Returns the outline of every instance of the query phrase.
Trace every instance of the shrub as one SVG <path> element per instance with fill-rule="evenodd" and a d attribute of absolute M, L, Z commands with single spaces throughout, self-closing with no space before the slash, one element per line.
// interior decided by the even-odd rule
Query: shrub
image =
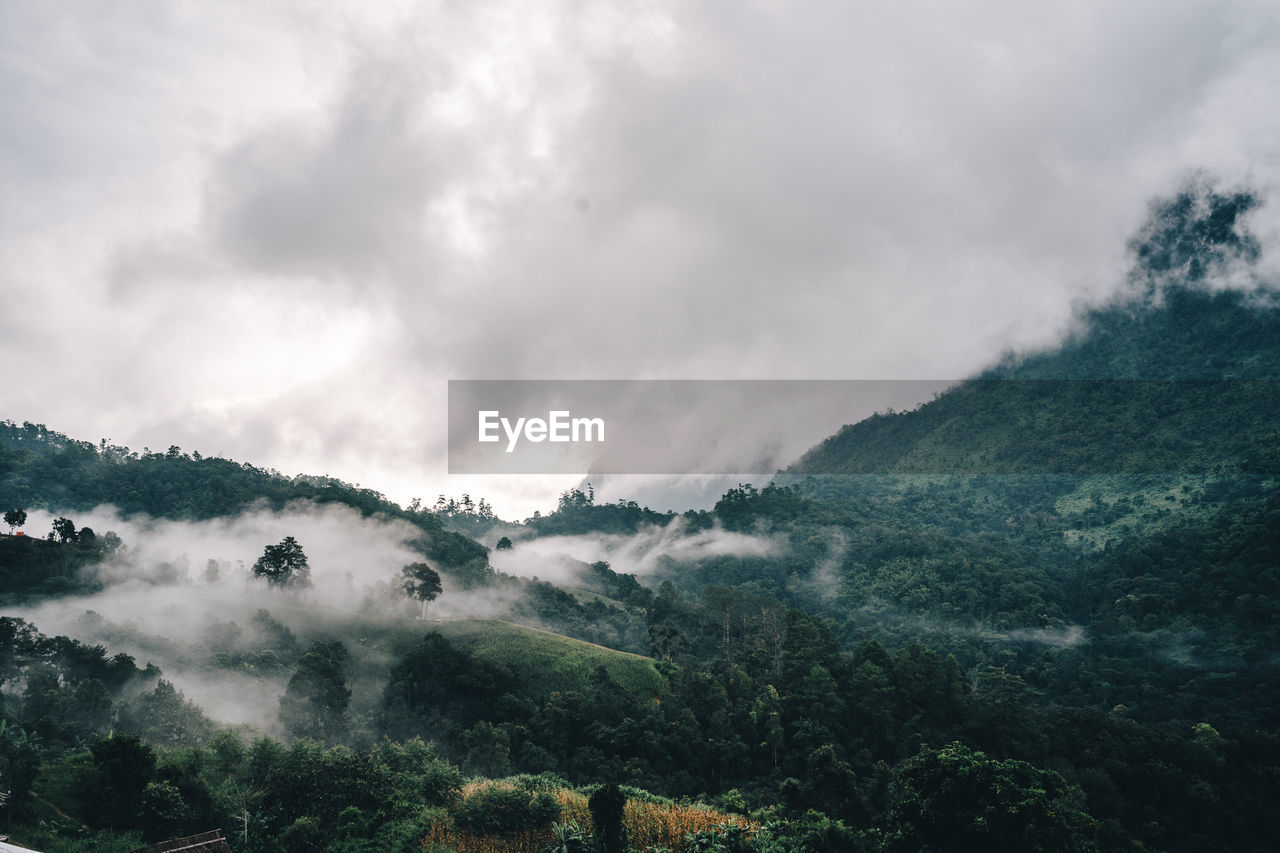
<path fill-rule="evenodd" d="M 532 792 L 506 786 L 488 785 L 480 788 L 465 800 L 454 815 L 455 824 L 462 830 L 477 835 L 502 834 L 515 833 L 545 825 L 560 817 L 560 808 L 555 799 L 545 792 Z"/>

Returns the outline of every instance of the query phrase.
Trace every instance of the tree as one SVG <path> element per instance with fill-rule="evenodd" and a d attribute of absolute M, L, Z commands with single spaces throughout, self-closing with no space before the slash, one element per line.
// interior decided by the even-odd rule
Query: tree
<path fill-rule="evenodd" d="M 490 778 L 500 778 L 510 773 L 510 737 L 505 729 L 482 720 L 463 734 L 463 742 L 466 748 L 466 754 L 462 766 L 465 771 Z"/>
<path fill-rule="evenodd" d="M 425 618 L 425 612 L 427 603 L 435 599 L 442 591 L 441 579 L 438 573 L 425 563 L 418 562 L 403 566 L 401 586 L 405 593 L 421 602 L 422 606 L 422 618 Z"/>
<path fill-rule="evenodd" d="M 15 528 L 20 527 L 25 523 L 27 516 L 25 510 L 18 508 L 14 508 L 5 512 L 4 517 L 4 522 L 10 527 L 10 534 Z"/>
<path fill-rule="evenodd" d="M 40 769 L 40 754 L 38 741 L 17 725 L 10 726 L 7 721 L 0 721 L 0 755 L 5 761 L 4 781 L 9 787 L 8 808 L 13 812 L 22 813 L 25 809 L 32 787 Z"/>
<path fill-rule="evenodd" d="M 606 784 L 594 792 L 588 800 L 588 806 L 592 816 L 597 841 L 605 853 L 621 853 L 626 842 L 623 818 L 626 801 L 625 796 L 616 784 Z"/>
<path fill-rule="evenodd" d="M 766 684 L 754 703 L 750 712 L 750 718 L 755 727 L 759 740 L 759 746 L 768 748 L 772 767 L 777 768 L 783 743 L 782 702 L 777 690 L 772 684 Z"/>
<path fill-rule="evenodd" d="M 1084 810 L 1084 796 L 1079 789 L 1068 785 L 1061 775 L 1018 760 L 999 760 L 955 742 L 937 750 L 926 749 L 907 761 L 898 772 L 889 818 L 889 851 L 973 850 L 1034 851 L 1086 849 L 1096 829 L 1095 821 Z"/>
<path fill-rule="evenodd" d="M 145 787 L 154 779 L 156 760 L 154 750 L 135 736 L 115 734 L 93 743 L 90 748 L 93 758 L 93 817 L 96 825 L 117 828 L 130 828 L 137 825 Z"/>
<path fill-rule="evenodd" d="M 282 724 L 294 737 L 305 737 L 327 743 L 336 743 L 347 730 L 346 715 L 351 696 L 351 690 L 347 683 L 346 672 L 349 654 L 342 642 L 324 643 L 319 641 L 312 643 L 304 654 L 281 699 L 279 716 Z"/>
<path fill-rule="evenodd" d="M 64 517 L 60 517 L 53 522 L 52 531 L 58 538 L 61 543 L 65 544 L 75 542 L 79 539 L 74 522 L 69 519 Z"/>
<path fill-rule="evenodd" d="M 309 563 L 301 547 L 292 536 L 288 536 L 277 545 L 266 546 L 262 556 L 255 563 L 252 570 L 256 576 L 265 578 L 272 586 L 290 588 L 307 588 L 311 586 Z"/>
<path fill-rule="evenodd" d="M 152 744 L 165 747 L 190 746 L 204 741 L 212 734 L 213 725 L 198 707 L 190 701 L 170 682 L 160 678 L 152 692 L 140 694 L 128 702 L 119 712 L 119 724 L 122 729 L 142 737 Z"/>
<path fill-rule="evenodd" d="M 172 837 L 180 833 L 183 822 L 187 817 L 189 810 L 178 788 L 170 781 L 163 779 L 146 784 L 140 797 L 139 822 L 147 838 L 161 838 Z"/>
<path fill-rule="evenodd" d="M 503 536 L 496 542 L 496 550 L 509 550 L 513 548 L 513 544 L 509 537 Z"/>

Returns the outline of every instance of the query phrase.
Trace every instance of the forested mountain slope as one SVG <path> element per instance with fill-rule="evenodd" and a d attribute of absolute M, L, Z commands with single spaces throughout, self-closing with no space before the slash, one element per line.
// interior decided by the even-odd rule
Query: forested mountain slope
<path fill-rule="evenodd" d="M 1163 292 L 1161 302 L 1125 303 L 1089 313 L 1085 331 L 1072 338 L 1059 350 L 1008 363 L 960 385 L 914 411 L 877 415 L 841 430 L 787 469 L 787 474 L 1105 474 L 1110 473 L 1217 474 L 1280 473 L 1280 302 L 1269 292 L 1251 295 L 1174 287 Z"/>

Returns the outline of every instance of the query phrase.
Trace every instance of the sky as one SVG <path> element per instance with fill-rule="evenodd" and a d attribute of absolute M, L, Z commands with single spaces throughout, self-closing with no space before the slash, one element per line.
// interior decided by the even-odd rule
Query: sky
<path fill-rule="evenodd" d="M 1280 6 L 1270 2 L 729 2 L 117 2 L 6 0 L 0 8 L 0 362 L 6 366 L 0 418 L 37 422 L 80 439 L 222 455 L 284 472 L 332 474 L 402 501 L 470 490 L 510 519 L 547 507 L 577 477 L 447 477 L 445 399 L 449 379 L 951 379 L 973 374 L 1008 351 L 1052 346 L 1082 306 L 1102 302 L 1122 284 L 1126 243 L 1155 197 L 1171 194 L 1196 169 L 1272 198 L 1280 150 Z M 1265 247 L 1280 230 L 1269 202 L 1254 225 Z"/>

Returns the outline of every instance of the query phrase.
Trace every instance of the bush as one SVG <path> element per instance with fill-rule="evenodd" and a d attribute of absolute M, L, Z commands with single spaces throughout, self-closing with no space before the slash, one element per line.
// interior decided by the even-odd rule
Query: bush
<path fill-rule="evenodd" d="M 558 803 L 548 794 L 495 785 L 483 786 L 466 799 L 454 815 L 455 824 L 461 829 L 475 835 L 504 834 L 514 833 L 543 826 L 559 818 L 560 810 Z"/>
<path fill-rule="evenodd" d="M 325 837 L 318 820 L 310 815 L 296 819 L 279 837 L 280 848 L 288 853 L 304 853 L 321 850 Z"/>

